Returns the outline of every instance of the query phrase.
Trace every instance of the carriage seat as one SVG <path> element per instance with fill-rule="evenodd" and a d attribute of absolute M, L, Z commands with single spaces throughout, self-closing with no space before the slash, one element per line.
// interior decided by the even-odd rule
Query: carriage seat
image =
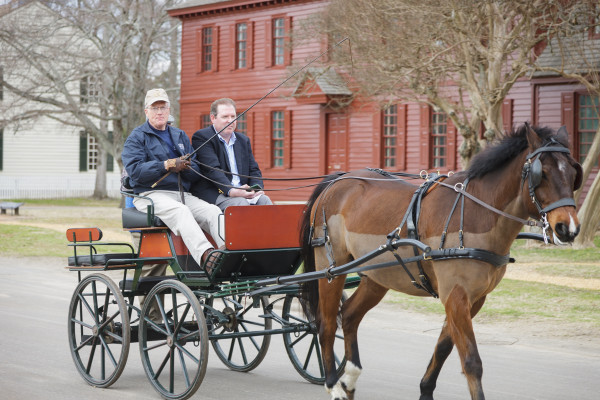
<path fill-rule="evenodd" d="M 134 207 L 129 208 L 122 208 L 122 223 L 124 229 L 140 228 L 157 227 L 167 227 L 164 223 L 160 218 L 155 215 L 154 214 L 149 222 L 148 217 L 146 212 L 139 211 Z"/>
<path fill-rule="evenodd" d="M 128 268 L 134 266 L 133 262 L 136 257 L 132 246 L 128 243 L 120 243 L 100 242 L 103 235 L 102 231 L 98 228 L 69 228 L 66 232 L 66 238 L 70 242 L 69 246 L 73 247 L 73 256 L 68 256 L 68 267 L 72 267 L 75 269 L 89 267 L 124 268 Z M 127 252 L 98 253 L 97 248 L 115 248 L 115 246 L 120 247 L 127 247 L 131 250 Z M 124 261 L 118 262 L 112 260 L 122 260 Z"/>
<path fill-rule="evenodd" d="M 134 257 L 130 251 L 129 253 L 117 253 L 95 254 L 89 255 L 91 254 L 72 256 L 68 256 L 68 266 L 92 266 L 105 265 L 109 264 L 109 260 L 122 259 L 131 259 Z"/>

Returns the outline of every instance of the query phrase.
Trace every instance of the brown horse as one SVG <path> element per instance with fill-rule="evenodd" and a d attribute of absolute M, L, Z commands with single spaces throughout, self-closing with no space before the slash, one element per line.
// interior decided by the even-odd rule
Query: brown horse
<path fill-rule="evenodd" d="M 437 295 L 445 307 L 446 319 L 430 362 L 420 384 L 422 400 L 432 399 L 438 376 L 444 362 L 456 345 L 472 399 L 485 399 L 481 382 L 482 366 L 472 326 L 472 319 L 482 307 L 487 296 L 498 284 L 504 275 L 510 247 L 528 218 L 545 221 L 545 229 L 551 229 L 556 241 L 572 242 L 580 229 L 572 194 L 581 184 L 581 168 L 568 153 L 568 134 L 563 127 L 556 134 L 548 128 L 531 128 L 527 124 L 477 155 L 468 170 L 454 174 L 441 183 L 437 181 L 419 192 L 416 186 L 390 175 L 367 170 L 326 178 L 311 196 L 302 229 L 302 237 L 306 272 L 321 270 L 355 260 L 389 242 L 390 238 L 415 238 L 434 249 L 442 248 L 460 250 L 468 256 L 460 258 L 441 257 L 384 268 L 363 269 L 361 283 L 351 297 L 343 304 L 341 312 L 347 362 L 343 376 L 338 380 L 333 352 L 333 343 L 337 326 L 336 319 L 344 285 L 345 275 L 305 283 L 302 289 L 317 320 L 326 376 L 326 388 L 332 399 L 353 399 L 356 381 L 361 371 L 357 339 L 357 330 L 363 316 L 381 300 L 389 289 L 417 296 Z M 395 257 L 391 250 L 367 261 L 366 265 L 409 259 L 419 253 L 412 247 L 399 247 Z M 465 188 L 466 195 L 460 193 L 461 186 Z"/>

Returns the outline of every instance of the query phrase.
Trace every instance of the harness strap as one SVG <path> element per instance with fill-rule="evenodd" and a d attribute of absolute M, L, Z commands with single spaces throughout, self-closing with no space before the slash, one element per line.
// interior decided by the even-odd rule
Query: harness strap
<path fill-rule="evenodd" d="M 507 213 L 494 207 L 487 204 L 481 200 L 465 191 L 463 183 L 459 183 L 455 185 L 450 185 L 443 182 L 438 182 L 439 184 L 452 189 L 468 198 L 478 204 L 488 209 L 493 212 L 518 222 L 524 225 L 529 226 L 534 226 L 542 228 L 544 226 L 540 221 L 526 220 Z"/>

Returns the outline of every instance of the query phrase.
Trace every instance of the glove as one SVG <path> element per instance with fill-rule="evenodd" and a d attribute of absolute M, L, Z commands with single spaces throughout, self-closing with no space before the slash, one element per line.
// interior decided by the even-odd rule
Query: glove
<path fill-rule="evenodd" d="M 176 158 L 172 159 L 169 159 L 165 161 L 165 167 L 169 172 L 173 172 L 178 173 L 183 170 L 189 169 L 190 167 L 190 161 L 188 160 L 184 160 L 181 158 Z"/>

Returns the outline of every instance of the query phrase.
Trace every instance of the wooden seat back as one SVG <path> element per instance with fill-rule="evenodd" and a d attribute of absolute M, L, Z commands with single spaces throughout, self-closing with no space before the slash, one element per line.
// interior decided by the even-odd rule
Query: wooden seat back
<path fill-rule="evenodd" d="M 98 228 L 94 227 L 92 228 L 73 228 L 67 229 L 66 234 L 67 240 L 71 242 L 88 242 L 99 241 L 102 237 L 102 231 Z"/>

